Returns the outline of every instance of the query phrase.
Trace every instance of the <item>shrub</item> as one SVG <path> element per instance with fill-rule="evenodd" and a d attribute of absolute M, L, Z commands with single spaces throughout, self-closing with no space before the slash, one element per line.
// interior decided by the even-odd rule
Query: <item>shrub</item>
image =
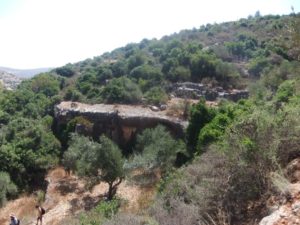
<path fill-rule="evenodd" d="M 0 110 L 0 128 L 4 123 L 4 125 L 8 123 L 10 118 L 9 114 Z"/>
<path fill-rule="evenodd" d="M 178 67 L 174 67 L 168 72 L 167 77 L 167 78 L 173 82 L 183 81 L 187 81 L 190 80 L 191 74 L 190 68 L 189 70 L 188 68 L 181 66 L 176 66 Z"/>
<path fill-rule="evenodd" d="M 95 207 L 95 211 L 101 215 L 102 216 L 106 218 L 111 218 L 117 213 L 120 206 L 120 200 L 116 198 L 114 198 L 110 201 L 104 201 L 100 202 L 96 208 Z"/>
<path fill-rule="evenodd" d="M 215 77 L 216 73 L 216 58 L 212 55 L 205 53 L 206 54 L 202 53 L 203 54 L 198 54 L 193 56 L 191 60 L 191 76 L 192 80 L 197 81 L 195 82 L 200 81 L 205 77 Z"/>
<path fill-rule="evenodd" d="M 41 190 L 38 190 L 36 193 L 37 202 L 40 206 L 45 200 L 45 192 Z"/>
<path fill-rule="evenodd" d="M 229 85 L 235 86 L 238 84 L 240 76 L 238 71 L 236 67 L 233 64 L 225 62 L 219 61 L 217 61 L 216 66 L 216 73 L 215 77 L 217 81 L 221 82 L 225 87 Z"/>
<path fill-rule="evenodd" d="M 230 187 L 227 191 L 224 204 L 226 205 L 228 211 L 230 211 L 234 219 L 240 220 L 240 219 L 248 217 L 252 218 L 260 216 L 261 208 L 258 207 L 252 211 L 248 211 L 247 208 L 250 202 L 255 201 L 261 198 L 267 198 L 270 193 L 270 183 L 269 176 L 270 172 L 279 169 L 279 165 L 277 159 L 277 140 L 276 131 L 277 127 L 275 118 L 268 111 L 257 109 L 253 112 L 242 116 L 236 119 L 230 129 L 226 130 L 227 131 L 224 138 L 224 142 L 221 146 L 222 151 L 224 151 L 228 158 L 228 164 L 226 165 L 230 171 L 230 178 L 227 183 Z M 255 213 L 251 216 L 251 212 Z"/>
<path fill-rule="evenodd" d="M 11 196 L 17 193 L 17 188 L 13 182 L 12 182 L 8 173 L 4 172 L 0 172 L 0 207 L 1 207 L 6 203 L 7 197 L 7 196 Z"/>
<path fill-rule="evenodd" d="M 76 73 L 73 70 L 72 65 L 70 64 L 68 64 L 64 66 L 59 68 L 55 69 L 55 72 L 59 75 L 65 77 L 70 77 L 74 75 Z"/>
<path fill-rule="evenodd" d="M 197 145 L 197 153 L 203 152 L 202 151 L 202 147 L 208 145 L 208 144 L 218 140 L 218 138 L 222 136 L 227 126 L 231 121 L 231 120 L 226 114 L 222 114 L 220 113 L 216 115 L 213 120 L 202 128 L 199 134 Z"/>
<path fill-rule="evenodd" d="M 196 147 L 197 142 L 200 130 L 208 123 L 214 118 L 216 112 L 215 109 L 207 107 L 204 100 L 200 100 L 196 105 L 191 107 L 189 124 L 187 130 L 187 143 L 190 149 L 190 153 L 193 153 Z"/>
<path fill-rule="evenodd" d="M 250 62 L 249 67 L 249 73 L 254 76 L 259 77 L 263 71 L 264 69 L 265 71 L 267 67 L 270 66 L 269 60 L 267 58 L 261 57 L 259 57 L 254 59 L 253 58 Z"/>
<path fill-rule="evenodd" d="M 102 95 L 104 99 L 105 99 L 107 103 L 137 103 L 141 101 L 142 95 L 141 91 L 137 85 L 129 79 L 126 77 L 119 77 L 121 78 L 116 78 L 111 80 L 103 90 Z"/>
<path fill-rule="evenodd" d="M 219 224 L 218 212 L 222 210 L 225 210 L 222 205 L 223 198 L 227 188 L 227 180 L 229 176 L 229 172 L 224 166 L 226 162 L 226 159 L 222 153 L 218 152 L 214 149 L 212 149 L 195 159 L 193 163 L 166 177 L 165 178 L 160 186 L 160 192 L 154 204 L 149 211 L 150 215 L 160 224 L 176 224 L 180 225 L 187 224 L 210 224 L 212 218 Z"/>
<path fill-rule="evenodd" d="M 154 87 L 150 89 L 150 90 L 145 93 L 145 97 L 147 101 L 147 103 L 152 104 L 158 105 L 163 104 L 165 104 L 168 100 L 168 96 L 166 92 L 160 87 Z"/>
<path fill-rule="evenodd" d="M 5 171 L 9 172 L 14 181 L 19 187 L 24 188 L 29 184 L 32 184 L 43 179 L 42 177 L 47 169 L 56 164 L 60 147 L 61 147 L 59 142 L 51 132 L 50 134 L 48 125 L 44 124 L 45 121 L 41 120 L 35 120 L 22 118 L 18 118 L 11 121 L 5 128 L 2 135 L 5 139 L 5 144 L 0 145 L 0 158 L 1 168 Z"/>
<path fill-rule="evenodd" d="M 274 142 L 277 143 L 277 155 L 279 163 L 283 167 L 287 165 L 290 161 L 297 157 L 300 153 L 299 148 L 300 150 L 300 139 L 299 141 L 300 131 L 299 129 L 300 125 L 300 111 L 299 100 L 297 100 L 296 103 L 291 103 L 281 108 L 281 110 L 278 110 L 277 121 L 277 130 Z"/>
<path fill-rule="evenodd" d="M 245 44 L 241 41 L 237 42 L 225 42 L 225 45 L 229 52 L 233 55 L 240 58 L 244 58 L 247 54 L 245 47 Z"/>
<path fill-rule="evenodd" d="M 42 94 L 49 98 L 53 96 L 58 94 L 60 89 L 60 83 L 59 79 L 58 79 L 49 73 L 45 73 L 37 75 L 30 80 L 27 80 L 21 83 L 20 88 L 23 92 L 23 93 L 27 92 L 27 96 L 31 91 L 32 92 L 37 95 Z M 23 98 L 26 97 L 26 96 L 23 96 Z"/>
<path fill-rule="evenodd" d="M 64 100 L 71 101 L 80 101 L 82 98 L 82 94 L 78 91 L 74 89 L 71 88 L 67 89 L 67 90 L 64 96 Z"/>
<path fill-rule="evenodd" d="M 110 68 L 104 67 L 100 67 L 99 69 L 98 67 L 98 72 L 96 76 L 97 81 L 100 83 L 105 83 L 106 80 L 113 78 L 113 74 Z"/>
<path fill-rule="evenodd" d="M 164 172 L 168 171 L 174 164 L 176 160 L 178 152 L 179 153 L 185 154 L 185 146 L 183 142 L 174 140 L 170 134 L 163 126 L 160 125 L 155 128 L 151 129 L 145 129 L 141 134 L 137 136 L 137 142 L 135 148 L 135 153 L 133 159 L 128 161 L 125 166 L 125 168 L 130 170 L 138 168 L 144 170 L 147 176 L 148 174 L 151 182 L 151 177 L 150 175 L 158 169 Z M 138 178 L 138 176 L 135 177 Z"/>
<path fill-rule="evenodd" d="M 142 80 L 145 81 L 145 84 L 141 86 L 142 91 L 144 92 L 148 90 L 152 87 L 159 85 L 161 85 L 161 83 L 163 79 L 163 75 L 159 67 L 152 66 L 148 65 L 142 65 L 135 68 L 130 72 L 129 77 L 134 80 L 138 83 Z"/>
<path fill-rule="evenodd" d="M 287 102 L 292 95 L 293 95 L 295 90 L 294 85 L 295 87 L 295 81 L 291 80 L 286 80 L 288 81 L 283 82 L 279 87 L 276 93 L 276 95 L 275 97 L 277 101 L 282 102 Z"/>

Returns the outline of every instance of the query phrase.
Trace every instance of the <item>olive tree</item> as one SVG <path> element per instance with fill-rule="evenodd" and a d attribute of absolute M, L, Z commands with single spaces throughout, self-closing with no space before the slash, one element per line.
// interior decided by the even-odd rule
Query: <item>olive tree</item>
<path fill-rule="evenodd" d="M 108 183 L 109 187 L 107 195 L 108 199 L 111 200 L 115 194 L 118 186 L 122 181 L 124 173 L 123 172 L 123 161 L 121 152 L 117 145 L 116 145 L 108 138 L 104 136 L 100 136 L 100 143 L 91 140 L 87 137 L 81 136 L 77 134 L 73 134 L 71 138 L 71 142 L 68 150 L 64 154 L 63 164 L 69 169 L 74 170 L 79 176 L 83 177 L 88 178 L 92 185 L 100 181 Z"/>

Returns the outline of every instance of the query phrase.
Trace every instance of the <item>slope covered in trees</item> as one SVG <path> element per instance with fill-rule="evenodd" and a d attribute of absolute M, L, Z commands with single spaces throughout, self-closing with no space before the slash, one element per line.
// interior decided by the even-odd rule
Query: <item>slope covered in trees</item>
<path fill-rule="evenodd" d="M 106 224 L 143 224 L 238 224 L 259 221 L 267 210 L 265 202 L 272 194 L 277 195 L 270 175 L 275 172 L 280 173 L 291 160 L 299 156 L 300 73 L 299 50 L 299 15 L 292 14 L 288 16 L 256 16 L 234 22 L 201 26 L 199 29 L 185 30 L 158 40 L 143 40 L 139 43 L 133 43 L 97 57 L 73 64 L 69 64 L 25 81 L 14 92 L 0 89 L 0 184 L 1 188 L 0 203 L 4 204 L 6 199 L 15 197 L 17 193 L 33 191 L 43 187 L 43 177 L 48 169 L 60 164 L 93 181 L 105 180 L 110 186 L 110 193 L 114 191 L 114 184 L 126 177 L 142 185 L 153 185 L 150 178 L 159 173 L 162 177 L 159 184 L 157 197 L 148 209 L 137 215 L 117 213 L 118 206 L 116 199 L 110 204 L 102 206 L 104 211 L 112 206 L 115 214 L 105 219 L 105 214 L 90 212 L 93 217 L 86 216 L 84 222 L 78 218 L 78 224 L 93 224 L 94 220 Z M 212 88 L 221 86 L 225 89 L 240 88 L 249 88 L 252 97 L 235 103 L 222 100 L 216 108 L 208 107 L 203 99 L 189 109 L 189 126 L 184 140 L 176 140 L 161 126 L 141 132 L 136 138 L 127 154 L 106 137 L 98 137 L 93 139 L 75 134 L 77 124 L 92 126 L 91 122 L 81 117 L 77 117 L 60 130 L 54 130 L 54 105 L 64 100 L 69 100 L 93 103 L 159 104 L 165 102 L 170 96 L 170 88 L 174 83 L 186 81 L 200 82 Z M 141 171 L 145 178 L 143 182 L 131 176 L 133 171 Z M 109 199 L 114 197 L 110 194 Z"/>
<path fill-rule="evenodd" d="M 247 87 L 249 79 L 256 79 L 264 75 L 270 80 L 273 69 L 277 70 L 279 66 L 287 68 L 287 63 L 296 57 L 290 46 L 293 40 L 290 30 L 292 16 L 270 16 L 261 17 L 251 17 L 234 22 L 230 22 L 219 24 L 208 24 L 197 29 L 181 31 L 177 34 L 166 36 L 159 40 L 155 39 L 149 40 L 145 39 L 138 43 L 132 43 L 108 53 L 74 64 L 68 64 L 60 68 L 54 69 L 51 73 L 66 77 L 64 96 L 64 100 L 78 100 L 87 102 L 132 103 L 140 103 L 143 98 L 150 103 L 155 102 L 153 95 L 160 96 L 168 92 L 171 84 L 175 82 L 182 82 L 187 81 L 200 82 L 213 87 L 222 86 L 226 89 Z M 278 86 L 274 80 L 272 85 Z M 282 81 L 285 77 L 279 77 Z"/>

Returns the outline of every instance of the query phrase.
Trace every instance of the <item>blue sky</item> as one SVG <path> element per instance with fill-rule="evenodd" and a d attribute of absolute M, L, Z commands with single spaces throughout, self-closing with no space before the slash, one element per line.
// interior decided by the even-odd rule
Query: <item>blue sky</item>
<path fill-rule="evenodd" d="M 158 38 L 185 29 L 198 28 L 203 24 L 237 20 L 254 14 L 258 10 L 262 15 L 271 14 L 290 14 L 292 5 L 296 12 L 300 12 L 300 0 L 294 0 L 206 0 L 84 0 L 0 0 L 0 66 L 19 68 L 55 67 L 97 56 L 103 53 L 125 45 L 131 42 L 138 42 L 145 38 Z"/>

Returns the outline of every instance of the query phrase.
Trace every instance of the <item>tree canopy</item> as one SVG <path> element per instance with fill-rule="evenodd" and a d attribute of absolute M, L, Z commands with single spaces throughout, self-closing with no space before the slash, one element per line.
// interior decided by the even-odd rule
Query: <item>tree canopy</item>
<path fill-rule="evenodd" d="M 104 136 L 100 137 L 99 143 L 91 140 L 87 137 L 81 136 L 77 134 L 73 134 L 70 140 L 70 144 L 68 150 L 64 154 L 64 165 L 69 169 L 73 170 L 80 176 L 88 178 L 91 185 L 93 185 L 100 181 L 103 181 L 109 184 L 108 197 L 111 200 L 115 193 L 117 187 L 121 182 L 123 178 L 124 174 L 123 169 L 123 160 L 121 152 L 119 148 L 108 138 Z"/>

